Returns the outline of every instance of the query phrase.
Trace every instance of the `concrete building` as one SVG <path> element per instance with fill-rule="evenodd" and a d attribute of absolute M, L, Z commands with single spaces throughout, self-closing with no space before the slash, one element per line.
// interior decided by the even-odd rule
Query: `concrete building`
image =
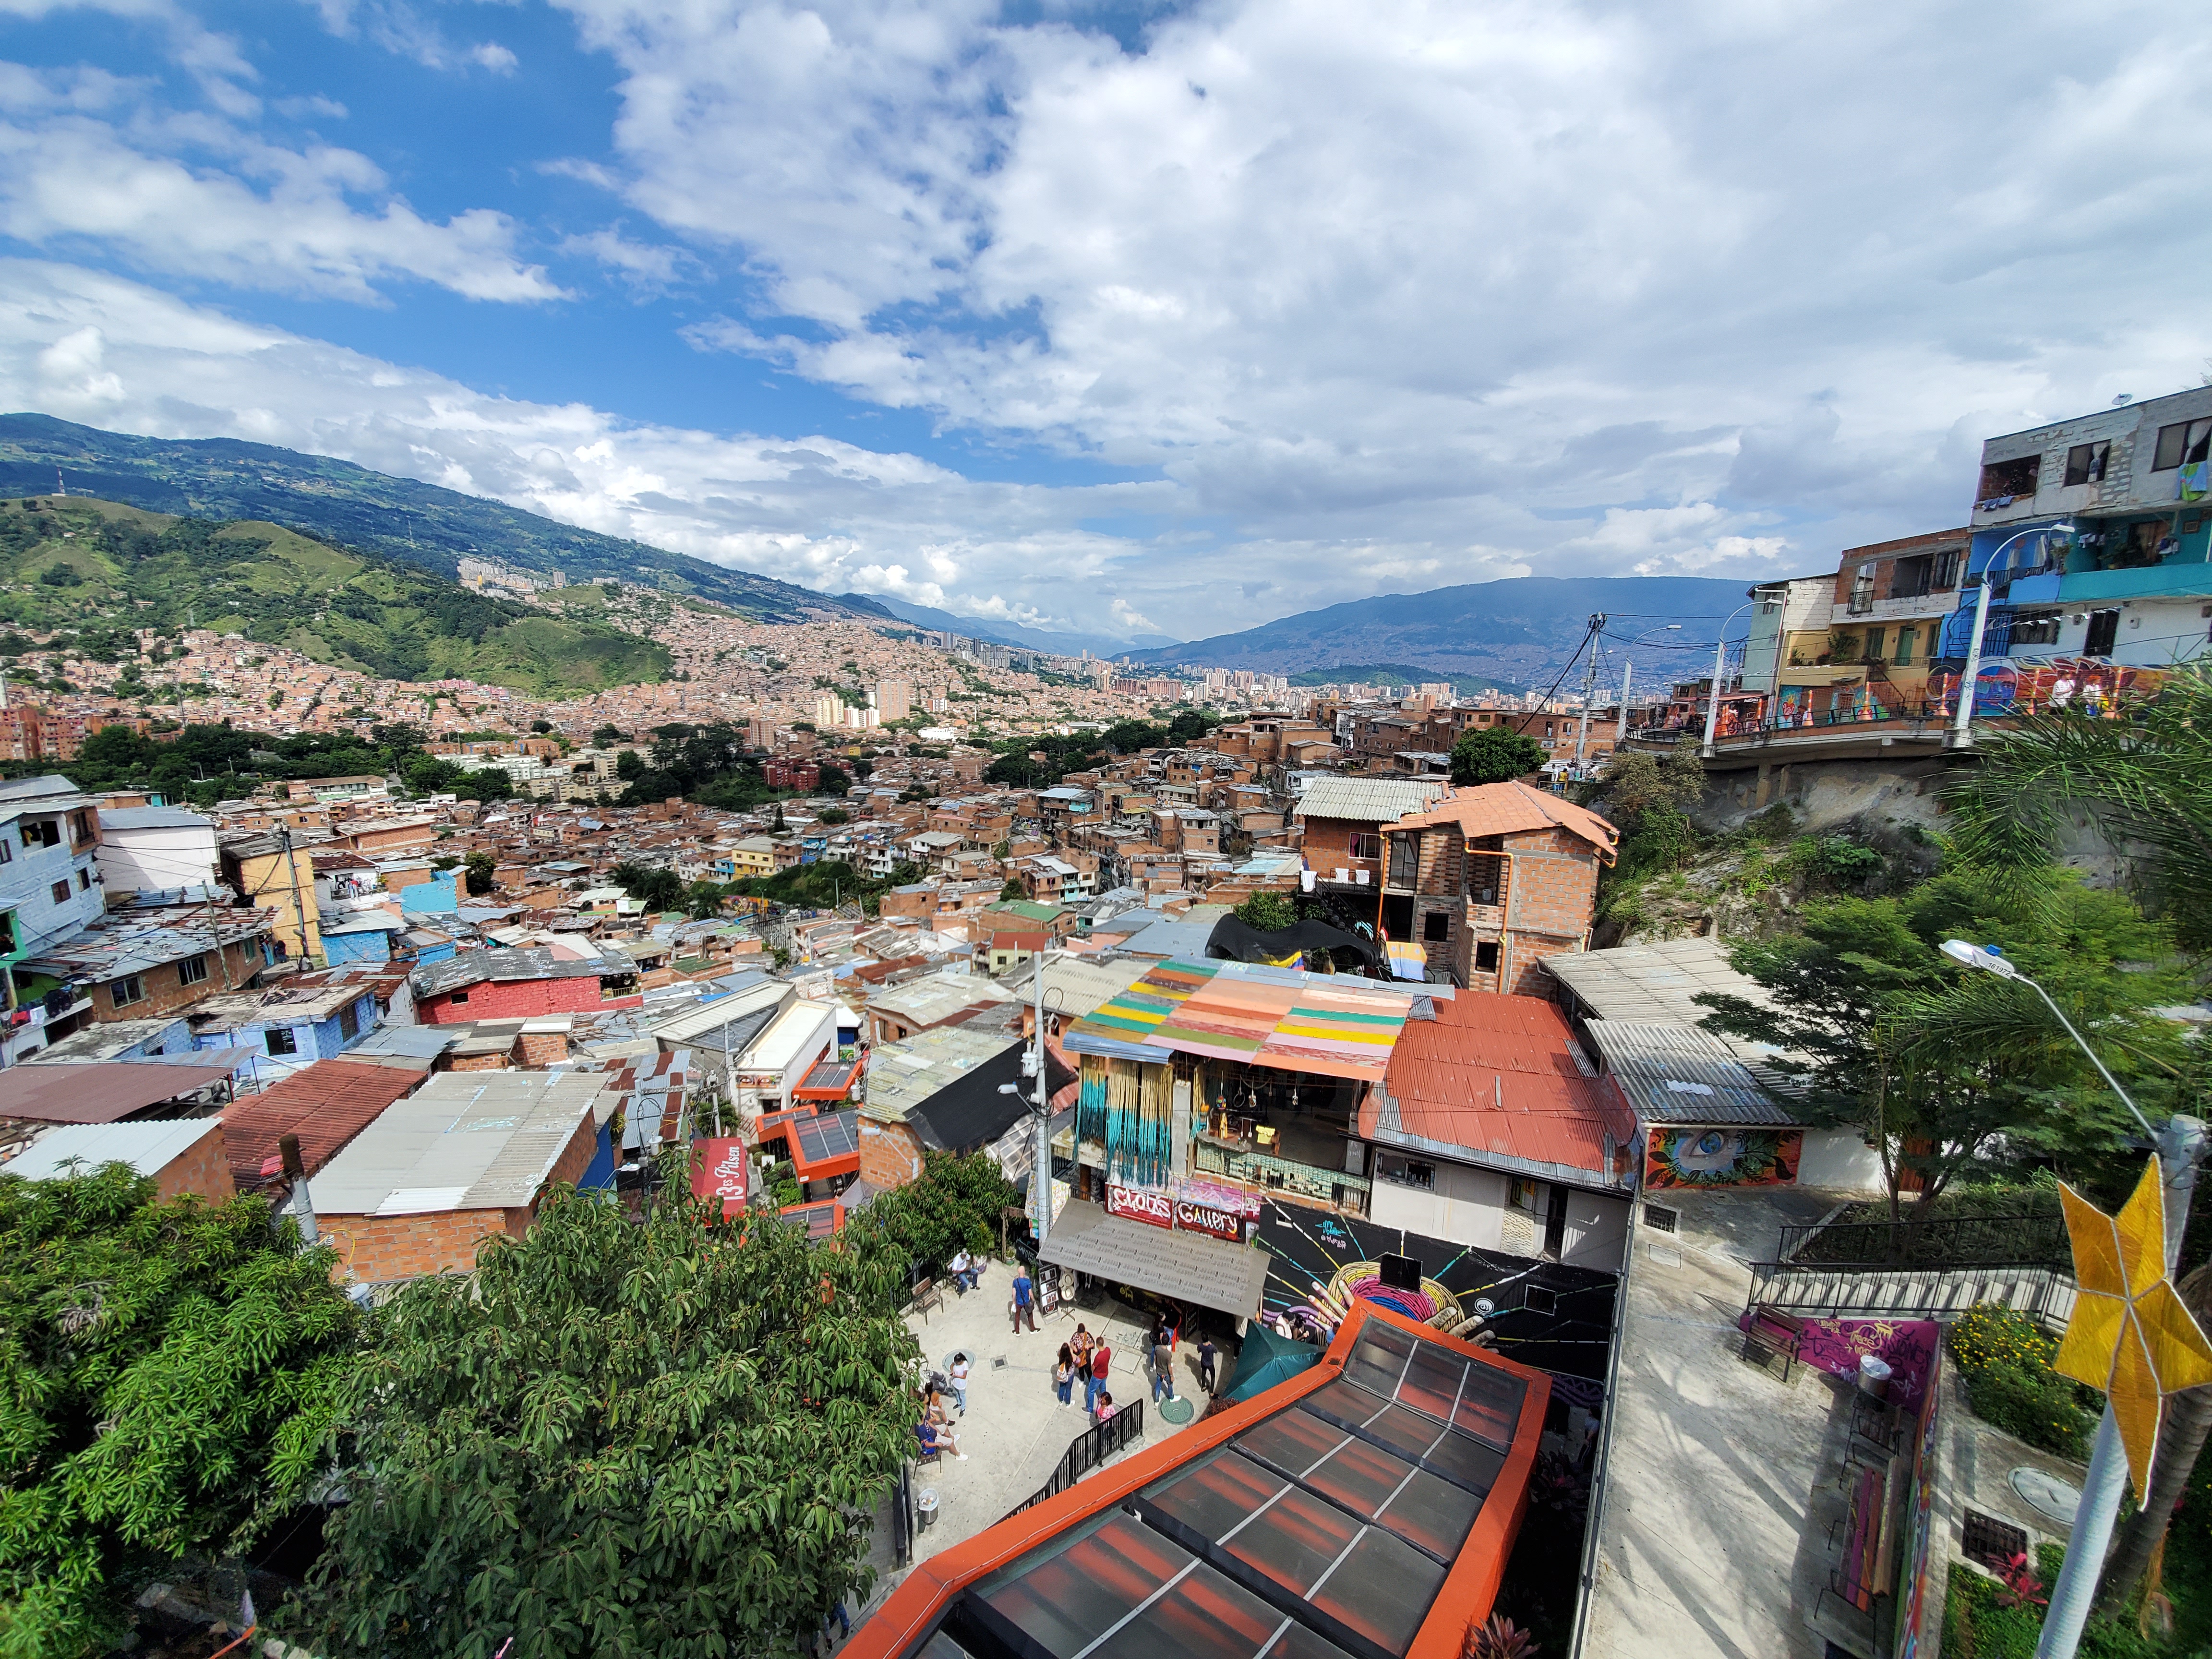
<path fill-rule="evenodd" d="M 98 856 L 102 878 L 109 889 L 119 896 L 137 891 L 173 890 L 182 888 L 212 888 L 222 880 L 215 821 L 204 814 L 164 806 L 100 809 L 98 818 L 100 833 Z"/>
<path fill-rule="evenodd" d="M 154 1180 L 157 1200 L 167 1200 L 189 1192 L 212 1203 L 224 1202 L 235 1194 L 225 1146 L 224 1123 L 217 1117 L 61 1125 L 44 1133 L 24 1152 L 0 1166 L 0 1174 L 30 1180 L 62 1179 L 94 1173 L 112 1162 L 124 1163 L 137 1175 Z"/>
<path fill-rule="evenodd" d="M 104 880 L 99 864 L 100 832 L 94 804 L 65 779 L 52 775 L 0 783 L 0 963 L 12 968 L 50 943 L 68 937 L 102 915 L 105 906 Z"/>

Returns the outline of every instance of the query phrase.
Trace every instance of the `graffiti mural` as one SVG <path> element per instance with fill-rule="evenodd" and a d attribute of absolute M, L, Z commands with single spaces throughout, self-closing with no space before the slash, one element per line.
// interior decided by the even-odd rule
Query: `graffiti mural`
<path fill-rule="evenodd" d="M 1802 1151 L 1802 1132 L 1692 1127 L 1652 1129 L 1649 1138 L 1644 1182 L 1648 1188 L 1787 1184 L 1796 1181 Z"/>

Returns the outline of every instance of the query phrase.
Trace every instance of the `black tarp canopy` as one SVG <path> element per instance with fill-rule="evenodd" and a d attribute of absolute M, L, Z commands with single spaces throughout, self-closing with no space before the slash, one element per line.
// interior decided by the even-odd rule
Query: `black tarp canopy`
<path fill-rule="evenodd" d="M 1375 940 L 1316 920 L 1302 921 L 1287 928 L 1268 932 L 1259 931 L 1231 915 L 1220 917 L 1207 940 L 1207 957 L 1257 963 L 1279 963 L 1294 953 L 1325 952 L 1340 969 L 1347 966 L 1341 955 L 1346 951 L 1370 977 L 1387 981 L 1392 977 L 1385 955 Z"/>

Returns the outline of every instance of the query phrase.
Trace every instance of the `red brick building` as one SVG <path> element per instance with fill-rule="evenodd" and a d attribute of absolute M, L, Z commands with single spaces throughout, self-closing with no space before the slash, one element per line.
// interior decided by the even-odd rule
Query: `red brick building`
<path fill-rule="evenodd" d="M 1471 989 L 1541 996 L 1550 988 L 1536 969 L 1544 956 L 1585 949 L 1593 921 L 1599 869 L 1613 860 L 1618 833 L 1607 820 L 1558 796 L 1516 782 L 1458 789 L 1426 811 L 1404 816 L 1383 828 L 1387 856 L 1379 910 L 1388 938 L 1423 944 L 1431 968 L 1447 967 L 1454 983 Z"/>
<path fill-rule="evenodd" d="M 417 969 L 410 978 L 419 1022 L 430 1024 L 538 1017 L 642 1006 L 634 966 L 605 958 L 579 960 L 556 957 L 547 947 L 468 951 Z"/>

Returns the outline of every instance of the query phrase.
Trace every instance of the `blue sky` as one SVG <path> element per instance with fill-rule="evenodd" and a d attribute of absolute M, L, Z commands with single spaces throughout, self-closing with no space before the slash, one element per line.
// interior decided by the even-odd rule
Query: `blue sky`
<path fill-rule="evenodd" d="M 2212 46 L 2186 9 L 2118 3 L 2085 33 L 2076 8 L 1936 3 L 1897 17 L 1843 5 L 1688 5 L 1662 19 L 1605 4 L 1218 3 L 1194 8 L 665 0 L 463 1 L 0 0 L 0 401 L 126 431 L 251 437 L 353 459 L 787 579 L 1097 635 L 1196 636 L 1343 599 L 1525 573 L 1776 574 L 1830 568 L 1841 547 L 1958 522 L 1982 436 L 2196 382 L 2206 366 L 2202 86 Z"/>

